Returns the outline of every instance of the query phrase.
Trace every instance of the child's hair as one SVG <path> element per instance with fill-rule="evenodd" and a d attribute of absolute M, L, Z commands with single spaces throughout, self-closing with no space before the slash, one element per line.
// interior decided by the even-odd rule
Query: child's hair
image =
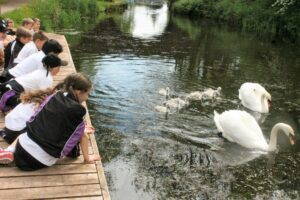
<path fill-rule="evenodd" d="M 48 96 L 52 94 L 56 91 L 54 88 L 46 88 L 48 89 L 40 90 L 30 91 L 21 93 L 20 98 L 21 102 L 24 103 L 34 103 L 38 105 L 40 105 L 46 98 Z"/>
<path fill-rule="evenodd" d="M 37 31 L 39 32 L 35 32 L 33 35 L 33 41 L 36 41 L 38 39 L 44 41 L 48 40 L 48 38 L 44 33 L 43 31 Z"/>
<path fill-rule="evenodd" d="M 13 20 L 9 18 L 5 18 L 6 24 L 7 27 L 9 23 L 14 23 L 14 21 Z"/>
<path fill-rule="evenodd" d="M 68 75 L 62 82 L 56 85 L 55 89 L 57 90 L 61 90 L 65 92 L 72 93 L 74 93 L 74 90 L 79 90 L 85 92 L 89 91 L 92 87 L 92 83 L 90 79 L 85 75 L 80 73 L 74 73 L 69 75 Z"/>
<path fill-rule="evenodd" d="M 60 43 L 57 41 L 53 39 L 49 39 L 51 40 L 47 40 L 44 45 L 43 44 L 42 50 L 46 55 L 50 53 L 51 52 L 57 54 L 61 53 L 63 50 L 63 49 Z"/>
<path fill-rule="evenodd" d="M 35 22 L 30 18 L 24 18 L 22 21 L 22 26 L 24 26 L 28 24 L 32 24 Z"/>
<path fill-rule="evenodd" d="M 28 30 L 26 28 L 20 27 L 16 30 L 16 38 L 21 39 L 19 38 L 23 37 L 27 38 L 32 37 L 32 33 Z"/>
<path fill-rule="evenodd" d="M 38 18 L 34 18 L 32 19 L 34 23 L 39 22 L 40 22 L 40 19 Z"/>

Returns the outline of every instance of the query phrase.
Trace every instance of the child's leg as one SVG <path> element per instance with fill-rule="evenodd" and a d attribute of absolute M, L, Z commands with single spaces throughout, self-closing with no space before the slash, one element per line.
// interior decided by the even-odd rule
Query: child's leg
<path fill-rule="evenodd" d="M 18 137 L 13 143 L 4 150 L 5 149 L 0 148 L 0 164 L 8 164 L 12 162 L 13 162 L 14 158 L 14 154 L 16 146 L 18 139 Z"/>

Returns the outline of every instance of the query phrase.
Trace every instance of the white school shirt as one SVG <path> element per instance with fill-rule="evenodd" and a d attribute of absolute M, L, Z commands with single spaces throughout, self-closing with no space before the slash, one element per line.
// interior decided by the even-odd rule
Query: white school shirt
<path fill-rule="evenodd" d="M 34 113 L 36 108 L 36 104 L 34 103 L 20 103 L 11 111 L 5 116 L 5 127 L 13 131 L 19 131 L 23 130 L 26 126 L 26 123 Z"/>
<path fill-rule="evenodd" d="M 52 156 L 46 152 L 35 142 L 28 137 L 27 133 L 22 133 L 24 134 L 21 134 L 18 141 L 23 148 L 25 150 L 33 157 L 40 162 L 47 166 L 51 166 L 55 164 L 58 159 Z"/>
<path fill-rule="evenodd" d="M 38 50 L 34 42 L 32 41 L 30 41 L 30 42 L 24 45 L 24 46 L 19 53 L 17 57 L 17 58 L 14 59 L 14 63 L 19 63 L 31 55 L 38 52 Z"/>
<path fill-rule="evenodd" d="M 18 77 L 29 73 L 33 71 L 38 69 L 42 69 L 43 67 L 42 59 L 45 57 L 45 53 L 43 51 L 39 51 L 39 52 L 33 54 L 28 57 L 11 69 L 10 68 L 9 73 L 15 77 Z"/>
<path fill-rule="evenodd" d="M 24 91 L 29 91 L 34 90 L 45 89 L 51 87 L 53 83 L 53 78 L 50 72 L 49 72 L 47 77 L 46 75 L 47 71 L 44 67 L 43 69 L 39 69 L 32 72 L 16 78 L 15 79 L 24 89 Z"/>

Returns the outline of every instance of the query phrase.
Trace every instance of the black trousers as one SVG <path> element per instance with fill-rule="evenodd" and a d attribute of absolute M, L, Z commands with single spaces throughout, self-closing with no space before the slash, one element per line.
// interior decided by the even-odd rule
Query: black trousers
<path fill-rule="evenodd" d="M 48 167 L 37 160 L 33 157 L 21 146 L 19 142 L 17 142 L 16 149 L 14 155 L 14 160 L 17 167 L 22 170 L 27 171 L 32 171 Z"/>

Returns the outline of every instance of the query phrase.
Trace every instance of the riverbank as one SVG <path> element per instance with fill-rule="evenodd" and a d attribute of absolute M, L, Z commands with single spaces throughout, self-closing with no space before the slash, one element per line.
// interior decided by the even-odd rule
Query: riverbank
<path fill-rule="evenodd" d="M 230 26 L 247 31 L 252 31 L 260 35 L 271 35 L 272 41 L 281 40 L 287 40 L 293 43 L 300 43 L 300 15 L 299 11 L 300 7 L 300 2 L 292 0 L 286 1 L 287 0 L 279 1 L 275 0 L 261 1 L 248 1 L 236 0 L 237 1 L 222 0 L 170 0 L 170 8 L 173 14 L 186 15 L 195 18 L 200 18 L 199 17 L 211 19 L 215 21 L 228 23 Z"/>
<path fill-rule="evenodd" d="M 1 18 L 12 18 L 15 22 L 16 26 L 20 25 L 23 18 L 28 17 L 36 17 L 41 19 L 42 23 L 42 29 L 48 31 L 52 31 L 57 29 L 75 27 L 79 27 L 83 24 L 88 24 L 92 21 L 95 22 L 101 13 L 110 12 L 120 10 L 126 8 L 126 3 L 123 2 L 123 0 L 114 0 L 110 2 L 99 0 L 96 1 L 92 0 L 66 1 L 52 0 L 47 1 L 39 0 L 31 0 L 29 3 L 21 7 L 10 12 L 5 13 L 1 15 Z"/>

